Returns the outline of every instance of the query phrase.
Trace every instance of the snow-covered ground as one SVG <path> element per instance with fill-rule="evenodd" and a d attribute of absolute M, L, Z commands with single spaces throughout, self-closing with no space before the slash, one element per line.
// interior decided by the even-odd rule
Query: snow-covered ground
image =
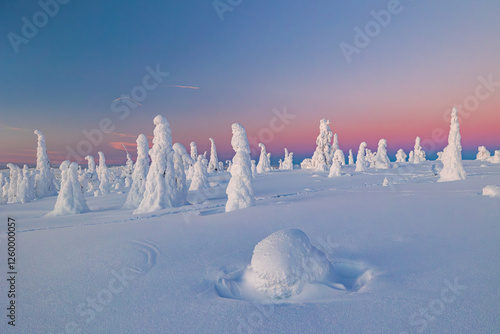
<path fill-rule="evenodd" d="M 355 166 L 343 166 L 341 172 L 351 174 L 328 179 L 328 173 L 309 170 L 282 170 L 258 175 L 253 184 L 257 206 L 225 213 L 226 196 L 225 191 L 230 176 L 226 172 L 210 174 L 211 190 L 190 191 L 188 200 L 195 204 L 133 216 L 133 209 L 121 209 L 128 194 L 115 192 L 99 197 L 86 197 L 90 212 L 72 216 L 46 217 L 54 208 L 56 196 L 47 197 L 29 203 L 1 205 L 0 258 L 2 278 L 7 271 L 7 216 L 17 220 L 17 315 L 15 332 L 22 333 L 467 333 L 500 333 L 500 197 L 482 196 L 482 189 L 489 185 L 500 185 L 500 164 L 477 161 L 463 161 L 468 178 L 462 181 L 437 183 L 441 162 L 427 161 L 418 165 L 400 163 L 398 168 L 354 172 Z M 256 298 L 246 290 L 244 276 L 251 262 L 254 246 L 277 230 L 297 228 L 307 235 L 312 245 L 324 253 L 334 269 L 336 276 L 332 285 L 306 284 L 300 294 L 289 299 L 272 300 Z M 3 311 L 0 334 L 12 331 L 5 321 L 8 283 L 3 277 L 0 283 L 0 300 Z M 390 185 L 382 186 L 386 177 Z"/>

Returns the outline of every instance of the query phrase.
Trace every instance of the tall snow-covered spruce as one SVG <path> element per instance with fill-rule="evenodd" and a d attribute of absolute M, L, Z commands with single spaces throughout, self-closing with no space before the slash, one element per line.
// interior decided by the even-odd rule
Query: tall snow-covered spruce
<path fill-rule="evenodd" d="M 211 147 L 210 158 L 207 171 L 209 172 L 207 173 L 212 173 L 218 170 L 218 160 L 215 142 L 214 141 L 212 138 L 209 138 L 209 139 L 211 143 Z"/>
<path fill-rule="evenodd" d="M 240 123 L 234 123 L 232 126 L 232 134 L 233 134 L 231 142 L 233 149 L 236 152 L 232 162 L 231 171 L 231 177 L 226 192 L 228 196 L 228 200 L 226 204 L 225 211 L 228 212 L 250 207 L 255 205 L 255 201 L 253 189 L 251 165 L 250 150 L 245 128 Z"/>
<path fill-rule="evenodd" d="M 268 154 L 267 154 L 265 145 L 262 143 L 258 143 L 259 147 L 261 148 L 261 152 L 260 156 L 259 161 L 256 168 L 257 169 L 257 173 L 265 173 L 270 171 L 271 169 L 270 159 Z"/>
<path fill-rule="evenodd" d="M 99 188 L 101 194 L 106 194 L 110 192 L 111 185 L 112 185 L 114 180 L 114 176 L 113 174 L 108 168 L 105 161 L 105 157 L 103 152 L 98 152 L 99 158 L 98 175 L 100 183 Z"/>
<path fill-rule="evenodd" d="M 38 136 L 37 157 L 37 165 L 36 167 L 37 173 L 35 177 L 35 193 L 37 198 L 41 198 L 47 196 L 51 196 L 57 194 L 55 179 L 52 172 L 47 152 L 45 138 L 42 132 L 38 130 L 33 131 Z"/>
<path fill-rule="evenodd" d="M 78 165 L 74 162 L 70 164 L 69 161 L 65 161 L 60 165 L 61 175 L 61 185 L 59 195 L 58 195 L 54 209 L 49 215 L 55 216 L 64 215 L 73 215 L 90 211 L 84 197 L 84 192 L 79 182 L 77 173 L 78 169 Z"/>
<path fill-rule="evenodd" d="M 332 156 L 332 147 L 331 143 L 333 134 L 329 126 L 330 121 L 323 118 L 320 122 L 320 133 L 317 138 L 316 143 L 317 146 L 315 151 L 311 160 L 311 168 L 316 169 L 320 171 L 328 171 L 331 162 Z"/>
<path fill-rule="evenodd" d="M 443 168 L 440 172 L 440 178 L 437 182 L 443 182 L 461 180 L 466 179 L 466 174 L 462 162 L 462 153 L 461 155 L 462 148 L 460 142 L 461 138 L 459 130 L 459 125 L 457 113 L 457 109 L 453 107 L 451 114 L 451 122 L 448 140 L 448 146 L 446 146 L 443 152 L 442 157 Z"/>
<path fill-rule="evenodd" d="M 167 208 L 182 205 L 186 202 L 186 189 L 178 182 L 182 182 L 182 177 L 179 177 L 179 171 L 175 169 L 174 158 L 174 151 L 172 147 L 172 139 L 169 124 L 164 116 L 159 115 L 154 118 L 155 127 L 154 131 L 153 146 L 149 153 L 151 157 L 151 165 L 147 176 L 144 197 L 138 207 L 134 212 L 135 214 L 142 213 L 151 212 Z"/>
<path fill-rule="evenodd" d="M 136 140 L 137 146 L 137 159 L 135 163 L 133 168 L 131 189 L 128 194 L 126 202 L 124 206 L 126 208 L 137 208 L 141 202 L 143 198 L 145 190 L 146 180 L 148 174 L 149 168 L 149 147 L 147 138 L 144 134 L 140 134 Z"/>
<path fill-rule="evenodd" d="M 366 142 L 362 142 L 359 147 L 358 153 L 357 155 L 356 166 L 355 171 L 358 172 L 366 171 L 368 169 L 366 169 L 365 150 L 367 145 Z"/>
<path fill-rule="evenodd" d="M 205 189 L 209 188 L 209 184 L 208 179 L 207 170 L 204 165 L 202 159 L 202 155 L 198 156 L 197 161 L 194 165 L 193 170 L 193 174 L 189 190 L 198 190 Z"/>

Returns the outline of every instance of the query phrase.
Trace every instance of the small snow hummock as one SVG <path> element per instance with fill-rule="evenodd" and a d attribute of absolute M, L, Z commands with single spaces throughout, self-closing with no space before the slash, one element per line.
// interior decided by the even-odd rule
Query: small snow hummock
<path fill-rule="evenodd" d="M 488 160 L 491 156 L 491 153 L 487 150 L 485 146 L 479 146 L 478 148 L 478 152 L 476 158 L 476 160 L 484 161 Z"/>
<path fill-rule="evenodd" d="M 323 252 L 312 246 L 306 234 L 300 230 L 296 229 L 284 229 L 273 233 L 261 241 L 255 246 L 251 262 L 251 267 L 255 275 L 255 286 L 258 291 L 273 299 L 283 299 L 300 294 L 306 284 L 324 280 L 333 273 L 333 267 Z"/>
<path fill-rule="evenodd" d="M 438 182 L 445 182 L 450 181 L 463 180 L 467 177 L 462 162 L 462 148 L 460 142 L 461 138 L 459 130 L 459 125 L 457 113 L 457 109 L 453 107 L 451 115 L 451 122 L 448 140 L 448 144 L 445 148 L 442 155 L 441 160 L 443 164 L 443 168 L 440 172 L 440 177 Z"/>
<path fill-rule="evenodd" d="M 72 215 L 87 212 L 89 211 L 84 195 L 84 191 L 79 182 L 77 174 L 78 166 L 74 161 L 71 165 L 69 161 L 65 161 L 60 165 L 61 175 L 61 188 L 53 211 L 48 215 L 52 216 L 67 215 Z"/>
<path fill-rule="evenodd" d="M 149 148 L 148 139 L 144 134 L 140 134 L 136 140 L 137 146 L 137 159 L 135 164 L 134 164 L 132 176 L 132 183 L 125 203 L 123 208 L 137 208 L 141 202 L 143 198 L 145 190 L 146 180 L 148 174 L 149 168 L 149 154 L 148 156 Z"/>
<path fill-rule="evenodd" d="M 209 139 L 211 143 L 211 147 L 210 158 L 208 166 L 208 173 L 212 173 L 217 171 L 219 166 L 215 142 L 214 141 L 212 138 L 209 138 Z"/>
<path fill-rule="evenodd" d="M 111 185 L 112 185 L 114 180 L 114 176 L 110 170 L 108 168 L 105 161 L 105 157 L 103 152 L 98 152 L 99 158 L 98 175 L 100 183 L 99 188 L 101 194 L 106 194 L 110 192 Z"/>
<path fill-rule="evenodd" d="M 41 198 L 47 196 L 51 196 L 57 194 L 55 179 L 52 172 L 47 152 L 45 139 L 43 134 L 40 130 L 35 130 L 34 133 L 38 136 L 37 157 L 37 163 L 36 167 L 37 173 L 35 177 L 35 193 L 37 198 Z"/>
<path fill-rule="evenodd" d="M 421 139 L 421 138 L 417 136 L 415 141 L 414 150 L 410 152 L 410 157 L 409 162 L 411 163 L 418 164 L 422 162 L 426 161 L 426 155 L 421 146 L 420 147 Z"/>
<path fill-rule="evenodd" d="M 205 189 L 209 188 L 209 186 L 207 170 L 204 165 L 202 156 L 201 154 L 198 158 L 198 159 L 193 168 L 193 174 L 192 179 L 189 190 L 198 190 Z"/>
<path fill-rule="evenodd" d="M 390 185 L 390 182 L 388 178 L 386 177 L 385 177 L 383 182 L 383 186 L 386 187 Z"/>
<path fill-rule="evenodd" d="M 403 149 L 399 149 L 396 154 L 396 163 L 399 163 L 406 162 L 407 155 L 404 151 Z"/>
<path fill-rule="evenodd" d="M 485 187 L 484 187 L 482 191 L 482 195 L 485 196 L 496 197 L 500 197 L 500 187 L 495 185 L 489 185 Z"/>
<path fill-rule="evenodd" d="M 149 152 L 151 159 L 151 163 L 146 180 L 144 196 L 139 206 L 134 212 L 134 214 L 150 212 L 181 205 L 187 200 L 181 196 L 184 196 L 184 187 L 178 184 L 178 175 L 174 163 L 174 151 L 172 145 L 172 138 L 169 124 L 164 116 L 159 115 L 154 118 L 154 123 L 156 126 L 154 130 L 153 146 Z"/>
<path fill-rule="evenodd" d="M 257 165 L 257 173 L 266 173 L 270 171 L 271 169 L 271 165 L 269 155 L 267 154 L 265 145 L 262 143 L 258 143 L 259 147 L 261 148 L 261 152 L 258 164 Z"/>
<path fill-rule="evenodd" d="M 236 155 L 233 157 L 231 169 L 231 178 L 227 187 L 226 192 L 228 199 L 226 204 L 225 211 L 228 212 L 250 207 L 255 205 L 255 201 L 253 189 L 251 165 L 250 150 L 245 128 L 240 123 L 234 123 L 232 126 L 232 137 L 231 144 Z"/>
<path fill-rule="evenodd" d="M 380 139 L 377 152 L 371 164 L 370 168 L 384 169 L 388 169 L 390 165 L 390 161 L 388 157 L 386 147 L 387 147 L 387 143 L 386 139 Z"/>
<path fill-rule="evenodd" d="M 357 156 L 356 167 L 355 171 L 358 172 L 366 171 L 366 165 L 365 154 L 365 150 L 367 145 L 366 142 L 362 142 L 359 147 L 358 153 Z"/>
<path fill-rule="evenodd" d="M 352 151 L 352 149 L 350 149 L 349 152 L 348 161 L 348 165 L 354 165 L 354 159 Z"/>

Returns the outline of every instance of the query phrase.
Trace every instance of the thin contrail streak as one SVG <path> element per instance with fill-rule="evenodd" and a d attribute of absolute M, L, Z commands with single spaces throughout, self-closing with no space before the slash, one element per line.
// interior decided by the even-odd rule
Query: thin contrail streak
<path fill-rule="evenodd" d="M 133 99 L 129 97 L 122 97 L 117 99 L 116 99 L 112 102 L 117 101 L 122 99 L 126 99 L 125 98 L 130 100 L 141 106 L 143 106 L 143 105 Z"/>

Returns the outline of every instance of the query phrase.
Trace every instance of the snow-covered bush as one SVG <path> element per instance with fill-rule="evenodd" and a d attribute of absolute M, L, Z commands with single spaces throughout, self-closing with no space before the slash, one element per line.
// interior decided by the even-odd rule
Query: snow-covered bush
<path fill-rule="evenodd" d="M 233 134 L 231 142 L 233 149 L 236 152 L 233 158 L 233 163 L 231 167 L 231 177 L 226 192 L 228 196 L 228 200 L 226 204 L 225 211 L 228 212 L 253 206 L 255 204 L 255 200 L 253 190 L 251 165 L 250 150 L 245 128 L 240 123 L 234 123 L 232 126 L 232 134 Z"/>
<path fill-rule="evenodd" d="M 476 158 L 476 160 L 484 161 L 488 160 L 491 156 L 491 153 L 487 150 L 485 146 L 479 146 L 478 148 L 478 152 Z"/>
<path fill-rule="evenodd" d="M 59 195 L 58 195 L 54 209 L 49 215 L 55 216 L 64 215 L 73 215 L 90 211 L 84 197 L 84 191 L 79 182 L 77 174 L 78 166 L 75 162 L 70 164 L 69 161 L 65 161 L 60 165 L 61 175 L 61 185 Z"/>
<path fill-rule="evenodd" d="M 184 204 L 186 201 L 184 188 L 179 183 L 178 175 L 174 163 L 174 151 L 172 147 L 172 141 L 171 132 L 167 121 L 164 116 L 159 115 L 154 118 L 155 127 L 154 131 L 153 146 L 149 153 L 151 157 L 151 164 L 146 181 L 146 186 L 143 199 L 138 207 L 134 212 L 135 214 L 155 211 Z"/>
<path fill-rule="evenodd" d="M 114 175 L 108 168 L 105 161 L 105 157 L 103 152 L 98 152 L 99 158 L 98 177 L 100 182 L 99 189 L 101 194 L 106 194 L 110 192 L 111 187 L 113 184 L 115 179 Z"/>
<path fill-rule="evenodd" d="M 494 156 L 493 156 L 488 159 L 489 162 L 494 163 L 500 163 L 500 150 L 495 150 L 495 152 Z"/>
<path fill-rule="evenodd" d="M 448 143 L 443 152 L 441 160 L 443 164 L 443 168 L 440 172 L 440 177 L 438 182 L 443 182 L 461 180 L 466 179 L 466 174 L 462 162 L 462 148 L 460 142 L 461 138 L 459 130 L 459 125 L 457 113 L 457 109 L 453 107 L 451 114 L 451 120 Z"/>
<path fill-rule="evenodd" d="M 343 151 L 339 148 L 338 137 L 336 132 L 334 135 L 334 138 L 332 146 L 331 156 L 334 157 L 338 150 L 340 152 L 337 156 L 342 166 L 346 165 L 345 164 L 345 157 Z"/>
<path fill-rule="evenodd" d="M 377 152 L 371 164 L 370 168 L 384 169 L 388 169 L 390 165 L 390 161 L 388 156 L 387 153 L 386 146 L 387 148 L 387 141 L 384 139 L 380 139 Z"/>
<path fill-rule="evenodd" d="M 311 167 L 320 171 L 328 171 L 332 157 L 332 149 L 331 142 L 333 134 L 329 126 L 330 121 L 323 118 L 320 122 L 320 133 L 317 138 L 316 143 L 317 146 L 315 151 L 311 160 Z"/>
<path fill-rule="evenodd" d="M 354 165 L 354 159 L 352 151 L 352 149 L 349 150 L 348 163 L 350 165 Z"/>
<path fill-rule="evenodd" d="M 255 286 L 258 291 L 273 299 L 283 299 L 300 294 L 306 284 L 326 280 L 333 274 L 333 267 L 323 252 L 312 246 L 306 234 L 300 230 L 296 229 L 286 229 L 275 232 L 264 239 L 257 244 L 254 249 L 251 261 L 251 268 L 255 274 Z"/>
<path fill-rule="evenodd" d="M 366 165 L 365 154 L 365 150 L 367 145 L 366 142 L 362 142 L 359 147 L 359 148 L 356 161 L 356 167 L 355 171 L 359 172 L 366 171 Z"/>
<path fill-rule="evenodd" d="M 261 152 L 257 166 L 257 173 L 265 173 L 270 171 L 271 169 L 270 159 L 268 154 L 267 154 L 265 145 L 262 143 L 258 143 L 259 147 L 261 148 Z"/>
<path fill-rule="evenodd" d="M 189 190 L 198 190 L 205 189 L 209 188 L 209 186 L 207 170 L 203 164 L 202 158 L 201 154 L 198 158 L 198 159 L 193 168 L 193 175 Z"/>
<path fill-rule="evenodd" d="M 51 196 L 57 194 L 56 184 L 55 179 L 52 172 L 49 159 L 47 153 L 46 144 L 44 136 L 41 131 L 35 129 L 34 133 L 38 136 L 37 155 L 37 163 L 36 168 L 37 172 L 35 178 L 35 193 L 37 198 L 41 198 L 47 196 Z"/>
<path fill-rule="evenodd" d="M 496 197 L 500 197 L 500 187 L 495 185 L 489 185 L 485 187 L 484 187 L 482 191 L 482 195 L 485 196 Z"/>
<path fill-rule="evenodd" d="M 136 140 L 137 146 L 137 159 L 135 164 L 134 164 L 132 176 L 132 182 L 130 190 L 128 194 L 127 199 L 124 206 L 126 208 L 137 208 L 141 202 L 143 198 L 145 190 L 146 184 L 146 179 L 148 174 L 149 168 L 149 146 L 147 138 L 144 134 L 140 134 Z"/>
<path fill-rule="evenodd" d="M 426 155 L 421 146 L 420 147 L 421 139 L 421 138 L 417 136 L 415 141 L 414 150 L 410 152 L 410 157 L 409 162 L 411 163 L 418 164 L 422 162 L 426 161 Z"/>
<path fill-rule="evenodd" d="M 218 160 L 215 142 L 214 141 L 212 138 L 209 138 L 209 139 L 211 143 L 211 149 L 210 158 L 207 171 L 210 173 L 217 171 L 218 167 Z"/>
<path fill-rule="evenodd" d="M 399 149 L 396 154 L 396 161 L 397 163 L 406 162 L 407 155 L 406 154 L 403 149 Z"/>

